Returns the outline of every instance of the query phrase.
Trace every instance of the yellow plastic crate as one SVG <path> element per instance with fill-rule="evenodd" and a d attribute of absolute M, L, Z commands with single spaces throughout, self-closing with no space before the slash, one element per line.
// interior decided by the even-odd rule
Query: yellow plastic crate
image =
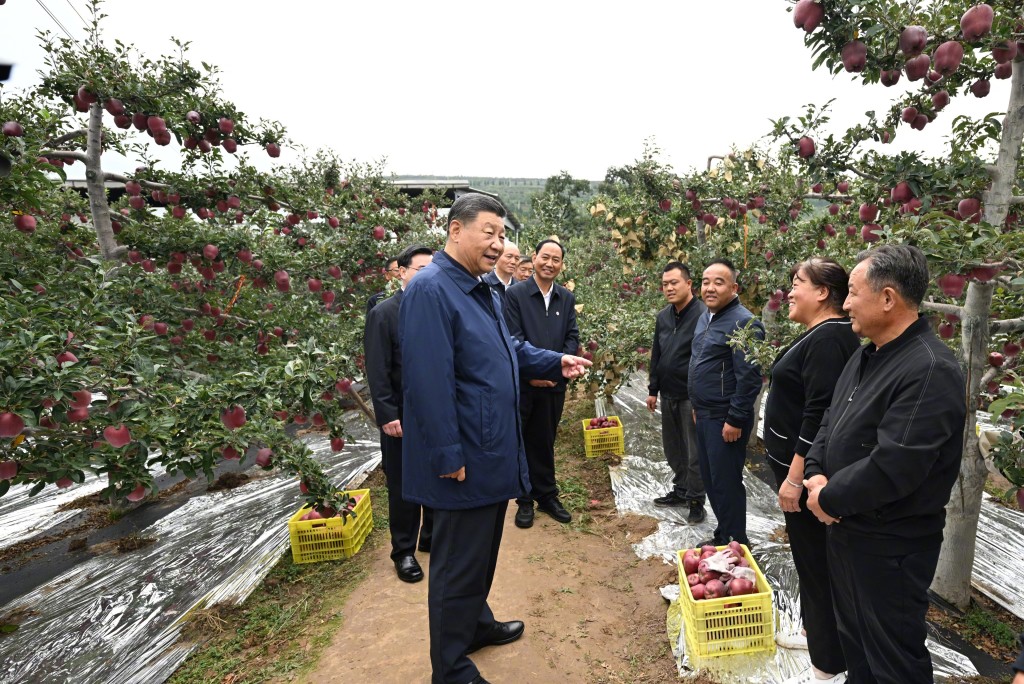
<path fill-rule="evenodd" d="M 293 562 L 297 564 L 339 559 L 351 557 L 359 551 L 373 527 L 372 509 L 369 489 L 361 489 L 348 491 L 350 497 L 359 497 L 354 509 L 356 516 L 337 517 L 315 520 L 300 520 L 310 509 L 309 505 L 304 506 L 289 519 L 288 523 Z"/>
<path fill-rule="evenodd" d="M 694 668 L 699 668 L 710 659 L 725 656 L 763 652 L 774 652 L 776 646 L 774 638 L 774 612 L 771 587 L 747 547 L 743 544 L 744 555 L 756 575 L 756 593 L 738 597 L 723 597 L 698 601 L 693 599 L 686 577 L 683 562 L 684 549 L 677 552 L 677 563 L 681 590 L 680 603 L 685 629 L 686 651 Z"/>
<path fill-rule="evenodd" d="M 621 420 L 616 416 L 606 416 L 610 419 L 614 419 L 619 423 L 618 427 L 595 429 L 589 429 L 590 419 L 582 420 L 586 457 L 590 458 L 608 454 L 613 455 L 624 455 L 624 433 Z"/>

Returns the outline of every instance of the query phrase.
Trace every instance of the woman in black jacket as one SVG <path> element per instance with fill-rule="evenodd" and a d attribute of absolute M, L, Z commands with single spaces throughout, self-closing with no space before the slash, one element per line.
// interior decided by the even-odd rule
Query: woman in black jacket
<path fill-rule="evenodd" d="M 845 682 L 846 663 L 840 645 L 832 603 L 826 556 L 825 526 L 806 508 L 806 493 L 803 488 L 803 458 L 814 440 L 825 412 L 830 405 L 835 384 L 847 362 L 859 345 L 859 341 L 842 309 L 848 290 L 848 275 L 840 265 L 829 259 L 815 257 L 796 265 L 791 272 L 792 288 L 788 296 L 789 318 L 808 329 L 795 342 L 779 354 L 770 371 L 771 383 L 765 410 L 764 440 L 767 456 L 779 488 L 778 500 L 786 520 L 787 531 L 799 579 L 801 611 L 812 668 L 788 682 Z"/>

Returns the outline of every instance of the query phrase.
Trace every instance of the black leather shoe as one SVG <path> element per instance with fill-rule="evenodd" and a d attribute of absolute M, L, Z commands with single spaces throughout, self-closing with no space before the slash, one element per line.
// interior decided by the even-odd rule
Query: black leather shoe
<path fill-rule="evenodd" d="M 488 646 L 502 645 L 514 642 L 520 638 L 524 632 L 525 626 L 522 621 L 512 620 L 514 621 L 502 622 L 495 621 L 494 625 L 489 633 L 484 637 L 470 645 L 466 652 L 467 655 Z"/>
<path fill-rule="evenodd" d="M 532 527 L 534 520 L 534 505 L 532 501 L 528 503 L 520 503 L 515 518 L 515 525 L 520 528 L 526 529 Z"/>
<path fill-rule="evenodd" d="M 572 520 L 572 516 L 563 506 L 557 497 L 555 497 L 547 501 L 538 504 L 538 510 L 548 514 L 556 521 L 563 524 L 568 523 Z"/>
<path fill-rule="evenodd" d="M 424 578 L 424 574 L 418 562 L 415 557 L 410 555 L 402 557 L 395 561 L 395 567 L 399 579 L 405 582 L 412 583 L 419 582 Z"/>
<path fill-rule="evenodd" d="M 677 507 L 687 505 L 687 500 L 679 496 L 674 490 L 665 495 L 654 499 L 653 502 L 656 506 L 663 507 Z"/>

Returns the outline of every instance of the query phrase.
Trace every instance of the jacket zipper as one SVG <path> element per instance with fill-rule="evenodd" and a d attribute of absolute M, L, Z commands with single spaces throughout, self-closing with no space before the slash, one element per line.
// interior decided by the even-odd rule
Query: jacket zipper
<path fill-rule="evenodd" d="M 826 450 L 831 442 L 831 438 L 838 430 L 845 417 L 846 414 L 853 399 L 859 388 L 859 383 L 853 389 L 846 402 L 843 412 L 830 432 L 828 443 L 826 445 Z"/>
<path fill-rule="evenodd" d="M 725 361 L 722 364 L 722 369 L 720 374 L 721 394 L 724 398 L 724 381 L 725 365 Z"/>

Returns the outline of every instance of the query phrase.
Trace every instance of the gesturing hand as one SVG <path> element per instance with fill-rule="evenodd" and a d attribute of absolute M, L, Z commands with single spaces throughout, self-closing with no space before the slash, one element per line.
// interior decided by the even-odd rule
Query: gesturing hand
<path fill-rule="evenodd" d="M 580 357 L 572 355 L 563 355 L 561 359 L 562 375 L 567 379 L 575 378 L 583 375 L 588 367 L 592 366 L 592 362 Z"/>

